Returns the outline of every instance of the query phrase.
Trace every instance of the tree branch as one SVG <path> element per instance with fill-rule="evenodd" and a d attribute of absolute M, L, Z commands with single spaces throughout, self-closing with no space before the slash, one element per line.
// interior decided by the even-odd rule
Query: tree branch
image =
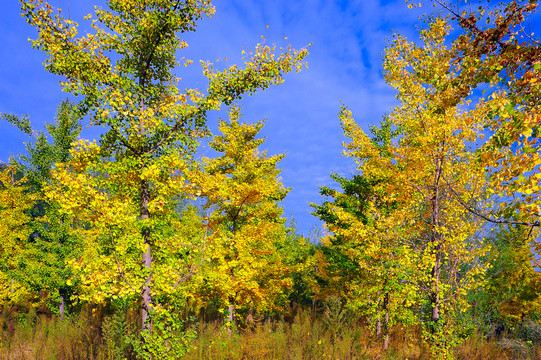
<path fill-rule="evenodd" d="M 110 225 L 108 228 L 109 230 L 112 246 L 113 244 L 113 252 L 118 272 L 132 291 L 140 296 L 142 296 L 135 289 L 130 282 L 125 276 L 124 272 L 118 260 L 116 248 L 116 244 L 114 240 L 112 233 Z"/>
<path fill-rule="evenodd" d="M 511 220 L 501 219 L 495 219 L 481 213 L 480 211 L 470 207 L 462 200 L 460 196 L 448 182 L 444 180 L 448 186 L 450 190 L 454 195 L 457 200 L 467 211 L 476 216 L 482 219 L 491 223 L 500 224 L 520 225 L 525 226 L 533 227 L 537 227 L 541 226 L 539 221 L 532 222 L 534 223 L 528 222 Z"/>
<path fill-rule="evenodd" d="M 199 263 L 195 266 L 190 266 L 188 273 L 183 276 L 181 276 L 173 286 L 173 289 L 176 289 L 179 284 L 189 279 L 194 273 L 202 264 L 205 255 L 207 239 L 208 239 L 208 224 L 205 228 L 205 233 L 202 252 Z"/>

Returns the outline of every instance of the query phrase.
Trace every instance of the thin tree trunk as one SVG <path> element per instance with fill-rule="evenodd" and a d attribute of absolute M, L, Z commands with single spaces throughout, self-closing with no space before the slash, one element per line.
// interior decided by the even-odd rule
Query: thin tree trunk
<path fill-rule="evenodd" d="M 151 323 L 147 320 L 152 306 L 151 288 L 152 266 L 152 256 L 150 240 L 150 234 L 148 230 L 144 229 L 142 232 L 143 241 L 145 248 L 142 257 L 143 266 L 148 270 L 148 276 L 142 288 L 142 331 L 145 332 L 151 333 L 152 328 Z M 149 218 L 148 205 L 150 201 L 150 186 L 149 181 L 141 180 L 140 187 L 140 211 L 141 221 L 144 221 Z M 145 88 L 147 76 L 146 70 L 142 70 L 144 71 L 138 75 L 138 81 L 141 91 L 139 101 L 139 105 L 141 112 L 145 107 L 145 103 L 144 99 L 145 93 Z M 143 121 L 140 121 L 139 126 L 139 131 L 142 137 L 146 135 L 146 130 Z M 140 54 L 139 62 L 142 67 L 147 54 Z M 143 163 L 141 170 L 142 172 L 146 165 Z M 147 9 L 145 4 L 143 1 L 143 9 Z M 141 159 L 140 154 L 138 157 Z"/>
<path fill-rule="evenodd" d="M 434 266 L 432 270 L 432 293 L 430 294 L 430 298 L 432 309 L 431 320 L 436 323 L 440 317 L 440 302 L 439 289 L 441 270 L 441 263 L 442 259 L 441 246 L 442 235 L 436 230 L 439 225 L 439 183 L 442 173 L 442 159 L 436 159 L 436 167 L 435 178 L 434 193 L 432 201 L 432 225 L 434 228 L 432 236 L 432 243 L 434 244 L 435 258 Z"/>
<path fill-rule="evenodd" d="M 383 330 L 384 337 L 383 344 L 383 350 L 385 351 L 388 349 L 389 345 L 390 336 L 389 335 L 389 310 L 388 306 L 389 300 L 389 293 L 385 293 L 384 298 L 383 305 L 383 309 L 385 313 L 384 317 Z"/>
<path fill-rule="evenodd" d="M 229 299 L 228 318 L 228 326 L 227 333 L 228 331 L 228 336 L 231 337 L 232 331 L 233 322 L 234 316 L 234 311 L 235 307 L 234 302 L 232 298 Z"/>
<path fill-rule="evenodd" d="M 60 295 L 59 314 L 60 312 L 61 319 L 64 320 L 65 308 L 65 304 L 63 295 Z M 58 245 L 60 247 L 62 247 L 62 237 L 59 238 Z M 63 224 L 63 220 L 64 219 L 60 218 L 59 222 L 62 228 Z M 59 271 L 63 270 L 62 269 L 61 265 L 59 265 Z"/>
<path fill-rule="evenodd" d="M 431 301 L 432 309 L 431 320 L 435 322 L 439 321 L 440 315 L 440 300 L 438 292 L 439 292 L 439 287 L 441 268 L 441 252 L 437 249 L 435 264 L 432 273 L 432 280 L 434 284 L 434 290 L 431 295 L 430 299 Z"/>
<path fill-rule="evenodd" d="M 228 331 L 228 336 L 231 337 L 234 318 L 234 316 L 235 302 L 233 297 L 229 297 L 228 319 L 228 326 L 227 333 Z M 237 218 L 233 219 L 232 230 L 233 239 L 235 240 L 236 233 L 237 229 L 237 224 L 236 219 Z M 234 277 L 233 269 L 230 270 L 230 271 L 230 276 L 232 283 L 234 279 Z"/>
<path fill-rule="evenodd" d="M 389 333 L 387 333 L 384 338 L 383 343 L 383 349 L 384 351 L 388 350 L 389 347 L 390 337 Z"/>
<path fill-rule="evenodd" d="M 146 229 L 142 231 L 143 241 L 146 248 L 143 253 L 142 258 L 143 265 L 148 271 L 148 276 L 143 286 L 142 291 L 142 330 L 151 333 L 151 323 L 147 320 L 152 306 L 151 288 L 152 252 L 151 254 L 150 233 Z M 140 196 L 141 206 L 141 220 L 143 221 L 149 218 L 148 205 L 150 197 L 149 185 L 147 181 L 141 181 L 141 192 Z"/>
<path fill-rule="evenodd" d="M 65 310 L 65 305 L 64 298 L 61 294 L 60 296 L 59 313 L 60 313 L 61 319 L 64 320 Z"/>
<path fill-rule="evenodd" d="M 248 311 L 248 314 L 246 318 L 246 323 L 251 329 L 252 331 L 255 327 L 253 315 L 253 309 L 251 306 Z"/>

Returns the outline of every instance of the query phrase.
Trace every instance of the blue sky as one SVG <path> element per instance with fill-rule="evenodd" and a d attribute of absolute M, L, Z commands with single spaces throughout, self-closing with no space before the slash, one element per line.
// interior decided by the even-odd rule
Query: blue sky
<path fill-rule="evenodd" d="M 417 38 L 415 25 L 422 10 L 409 10 L 403 0 L 392 1 L 362 0 L 355 1 L 285 0 L 265 1 L 232 0 L 215 2 L 216 12 L 214 17 L 201 22 L 197 32 L 186 36 L 189 47 L 182 56 L 195 60 L 212 60 L 227 58 L 226 64 L 240 63 L 241 50 L 252 49 L 265 36 L 268 42 L 283 45 L 289 43 L 298 48 L 312 44 L 308 58 L 309 68 L 297 74 L 288 75 L 285 84 L 261 92 L 240 102 L 245 121 L 267 120 L 262 134 L 267 140 L 264 146 L 270 154 L 285 153 L 286 157 L 281 163 L 283 184 L 292 189 L 283 204 L 286 216 L 295 218 L 299 231 L 307 234 L 315 223 L 321 226 L 310 214 L 309 202 L 322 202 L 317 189 L 322 185 L 332 185 L 329 175 L 332 171 L 346 176 L 354 172 L 354 164 L 342 156 L 342 143 L 345 139 L 339 125 L 337 113 L 342 102 L 351 108 L 358 123 L 364 126 L 377 123 L 395 103 L 394 91 L 384 83 L 382 76 L 382 53 L 394 30 L 413 38 Z M 35 127 L 41 129 L 44 123 L 53 121 L 56 107 L 67 94 L 62 93 L 58 85 L 59 78 L 45 72 L 42 63 L 45 57 L 40 51 L 32 49 L 27 39 L 35 37 L 35 32 L 19 14 L 18 1 L 5 1 L 0 18 L 0 112 L 29 115 Z M 23 142 L 29 139 L 7 122 L 0 122 L 0 161 L 6 162 L 10 155 L 24 151 Z M 63 8 L 66 15 L 68 4 L 71 17 L 76 20 L 94 10 L 89 1 L 54 0 L 52 4 Z M 191 73 L 182 73 L 185 87 L 206 87 L 197 66 L 191 66 Z M 100 132 L 84 127 L 82 138 L 96 138 Z M 211 128 L 216 129 L 218 113 L 208 118 Z"/>

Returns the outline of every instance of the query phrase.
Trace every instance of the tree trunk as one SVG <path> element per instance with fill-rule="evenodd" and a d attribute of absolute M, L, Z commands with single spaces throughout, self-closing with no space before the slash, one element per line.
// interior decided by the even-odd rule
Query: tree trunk
<path fill-rule="evenodd" d="M 384 351 L 388 350 L 390 338 L 389 332 L 388 334 L 387 332 L 383 340 L 383 349 Z"/>
<path fill-rule="evenodd" d="M 228 327 L 227 331 L 230 338 L 231 337 L 234 318 L 234 316 L 235 302 L 233 297 L 229 297 L 228 319 Z M 233 219 L 232 231 L 233 239 L 234 241 L 235 239 L 237 228 L 237 224 L 236 219 Z M 234 279 L 234 277 L 233 269 L 230 270 L 230 271 L 230 276 L 232 283 Z"/>
<path fill-rule="evenodd" d="M 438 158 L 436 160 L 435 178 L 434 191 L 432 201 L 432 211 L 431 218 L 432 226 L 434 227 L 431 240 L 434 246 L 435 256 L 434 266 L 432 270 L 432 291 L 430 295 L 430 298 L 432 309 L 431 319 L 434 323 L 438 321 L 440 317 L 440 301 L 439 290 L 442 256 L 441 247 L 442 235 L 436 230 L 439 225 L 439 182 L 443 172 L 442 165 L 442 160 Z"/>
<path fill-rule="evenodd" d="M 232 331 L 233 322 L 234 318 L 234 309 L 235 307 L 234 302 L 232 298 L 229 299 L 228 318 L 228 326 L 227 333 L 228 331 L 228 336 L 231 337 Z"/>
<path fill-rule="evenodd" d="M 431 295 L 430 299 L 431 301 L 432 309 L 431 320 L 435 322 L 439 321 L 440 315 L 440 300 L 438 292 L 439 292 L 439 287 L 441 268 L 441 252 L 437 248 L 436 259 L 435 264 L 432 273 L 432 279 L 434 286 L 434 290 Z"/>
<path fill-rule="evenodd" d="M 149 230 L 144 226 L 142 232 L 143 242 L 145 246 L 142 256 L 142 260 L 143 266 L 148 270 L 148 276 L 143 285 L 142 292 L 142 331 L 150 334 L 152 329 L 151 323 L 147 320 L 152 306 L 151 286 L 152 268 L 152 256 Z M 141 221 L 143 222 L 149 218 L 148 205 L 150 201 L 150 186 L 149 181 L 141 180 L 140 185 L 140 213 Z M 140 110 L 145 109 L 145 87 L 147 76 L 146 70 L 142 70 L 144 71 L 138 75 L 138 82 L 141 90 L 139 101 Z M 139 127 L 139 131 L 142 137 L 146 135 L 146 130 L 144 126 L 144 122 L 140 120 Z M 140 54 L 139 62 L 141 66 L 147 57 L 147 54 Z M 145 164 L 144 161 L 141 167 L 141 173 L 145 168 Z M 145 3 L 143 1 L 143 8 L 146 9 Z M 137 158 L 141 159 L 140 153 Z"/>
<path fill-rule="evenodd" d="M 383 304 L 383 308 L 385 315 L 384 314 L 383 331 L 384 336 L 383 345 L 383 350 L 385 351 L 388 349 L 389 345 L 390 336 L 389 335 L 389 310 L 388 306 L 389 300 L 389 293 L 385 293 L 384 298 Z"/>
<path fill-rule="evenodd" d="M 64 298 L 61 294 L 60 296 L 59 313 L 60 313 L 61 319 L 64 320 L 65 310 L 65 305 Z"/>
<path fill-rule="evenodd" d="M 252 330 L 256 329 L 255 328 L 254 320 L 253 315 L 253 309 L 251 306 L 248 311 L 248 314 L 246 318 L 246 323 L 248 327 Z"/>
<path fill-rule="evenodd" d="M 64 296 L 62 295 L 60 295 L 59 314 L 60 312 L 61 319 L 64 320 L 65 308 Z M 58 246 L 61 247 L 62 247 L 62 237 L 60 237 L 58 242 Z M 62 216 L 59 221 L 60 226 L 62 227 L 64 222 Z M 62 267 L 60 264 L 59 266 L 59 271 L 63 270 L 62 269 Z"/>
<path fill-rule="evenodd" d="M 151 333 L 151 323 L 147 320 L 152 306 L 151 287 L 151 281 L 152 257 L 150 239 L 150 234 L 148 229 L 143 229 L 142 234 L 144 244 L 146 248 L 145 249 L 142 256 L 142 261 L 143 265 L 148 271 L 148 276 L 143 286 L 142 291 L 142 331 Z M 146 181 L 141 181 L 141 188 L 140 198 L 141 206 L 141 222 L 149 218 L 148 205 L 150 198 L 149 183 Z"/>

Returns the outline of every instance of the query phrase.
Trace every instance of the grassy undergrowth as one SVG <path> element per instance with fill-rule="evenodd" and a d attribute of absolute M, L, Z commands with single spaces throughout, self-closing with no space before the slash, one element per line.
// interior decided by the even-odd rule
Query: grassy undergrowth
<path fill-rule="evenodd" d="M 35 316 L 29 314 L 18 317 L 16 322 L 10 321 L 3 321 L 3 328 L 0 345 L 0 359 L 80 359 L 105 359 L 107 358 L 97 354 L 102 350 L 98 345 L 100 341 L 98 328 L 92 326 L 89 320 L 82 316 L 63 320 L 55 316 Z"/>
<path fill-rule="evenodd" d="M 390 348 L 384 352 L 381 347 L 381 339 L 376 338 L 366 327 L 353 323 L 332 329 L 322 318 L 311 316 L 309 312 L 301 312 L 291 321 L 272 320 L 258 323 L 250 329 L 235 332 L 231 337 L 219 322 L 200 322 L 195 325 L 198 335 L 185 359 L 196 360 L 271 359 L 275 360 L 342 359 L 401 359 L 420 360 L 429 359 L 428 351 L 421 348 L 417 333 L 406 333 L 400 328 L 395 328 L 391 335 Z M 37 315 L 33 312 L 9 318 L 4 312 L 1 319 L 0 359 L 43 359 L 52 360 L 75 359 L 134 359 L 128 340 L 130 329 L 129 323 L 136 319 L 125 315 L 105 315 L 99 312 L 85 311 L 78 315 L 62 320 L 55 316 Z M 474 334 L 457 348 L 455 352 L 457 359 L 471 360 L 530 359 L 541 359 L 541 326 L 530 326 L 530 337 L 504 336 L 498 339 L 487 339 L 483 334 Z"/>

